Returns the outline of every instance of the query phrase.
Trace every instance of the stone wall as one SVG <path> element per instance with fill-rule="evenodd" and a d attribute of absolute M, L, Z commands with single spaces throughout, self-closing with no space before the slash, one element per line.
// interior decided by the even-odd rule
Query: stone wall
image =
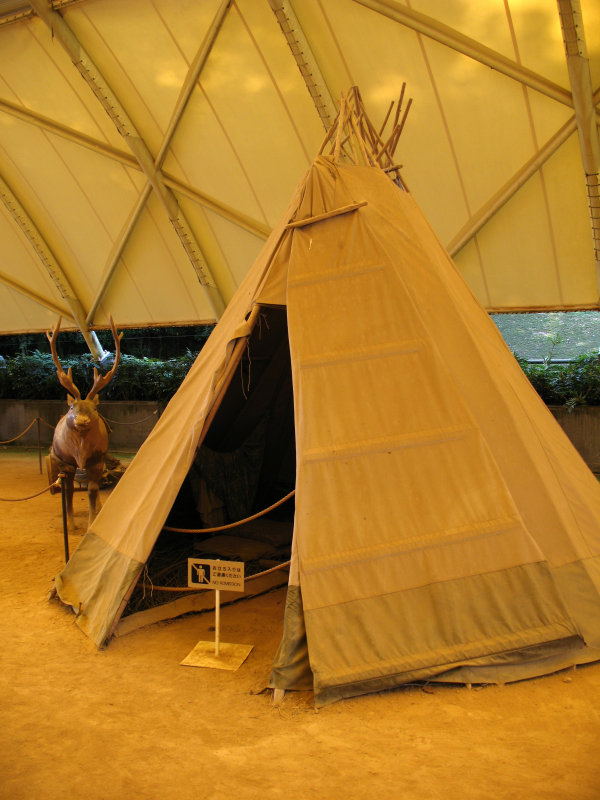
<path fill-rule="evenodd" d="M 50 446 L 54 427 L 67 408 L 66 401 L 33 401 L 0 400 L 0 443 L 20 435 L 33 421 L 33 426 L 13 443 L 17 446 L 38 446 L 38 438 L 44 449 Z M 109 448 L 110 452 L 135 452 L 149 434 L 159 417 L 164 406 L 155 402 L 100 402 L 99 407 L 100 412 L 111 428 Z"/>
<path fill-rule="evenodd" d="M 66 403 L 62 401 L 34 401 L 0 400 L 0 443 L 12 439 L 23 431 L 38 417 L 43 421 L 34 424 L 26 434 L 13 443 L 19 446 L 38 446 L 38 428 L 42 447 L 49 447 L 52 437 L 53 427 L 66 410 Z M 110 452 L 135 452 L 153 428 L 163 409 L 161 404 L 153 402 L 107 402 L 100 403 L 100 410 L 112 429 L 110 436 Z M 600 406 L 580 406 L 570 412 L 563 406 L 551 406 L 550 410 L 593 472 L 600 473 Z"/>
<path fill-rule="evenodd" d="M 600 474 L 600 406 L 579 406 L 570 411 L 564 406 L 551 406 L 550 410 L 592 471 Z"/>

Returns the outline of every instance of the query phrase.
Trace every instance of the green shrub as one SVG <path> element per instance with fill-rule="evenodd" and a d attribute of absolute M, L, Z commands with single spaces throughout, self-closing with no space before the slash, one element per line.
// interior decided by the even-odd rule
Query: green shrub
<path fill-rule="evenodd" d="M 196 358 L 196 354 L 188 350 L 184 355 L 164 360 L 122 354 L 116 376 L 102 394 L 102 399 L 116 401 L 168 401 L 177 390 Z M 516 356 L 524 372 L 544 402 L 549 405 L 563 405 L 570 409 L 580 405 L 600 405 L 600 366 L 598 354 L 583 355 L 568 363 L 558 365 L 548 358 L 540 364 L 532 364 Z M 51 355 L 37 350 L 30 354 L 4 358 L 0 364 L 0 399 L 65 399 L 65 389 L 59 384 Z M 89 354 L 82 356 L 61 357 L 61 363 L 65 372 L 71 366 L 73 381 L 84 397 L 92 387 L 94 362 Z M 111 365 L 104 365 L 99 369 L 104 374 Z"/>
<path fill-rule="evenodd" d="M 141 358 L 146 356 L 163 360 L 175 358 L 188 350 L 199 352 L 203 346 L 215 325 L 200 325 L 154 328 L 131 328 L 123 329 L 117 324 L 117 329 L 123 332 L 122 344 L 127 354 Z M 36 334 L 0 335 L 0 354 L 6 358 L 20 355 L 30 355 L 37 350 L 43 353 L 50 353 L 48 342 L 45 332 Z M 58 348 L 61 358 L 76 357 L 89 352 L 80 331 L 69 331 L 61 330 L 58 341 Z M 115 349 L 111 330 L 97 330 L 96 333 L 101 346 L 111 352 Z"/>
<path fill-rule="evenodd" d="M 117 372 L 113 380 L 102 393 L 102 400 L 148 400 L 161 401 L 168 400 L 177 390 L 196 356 L 188 351 L 185 355 L 163 361 L 162 360 L 122 355 Z M 64 399 L 66 392 L 57 379 L 56 370 L 50 354 L 37 351 L 29 355 L 20 355 L 5 359 L 5 367 L 0 370 L 0 398 L 11 399 Z M 92 388 L 94 363 L 90 355 L 76 357 L 61 357 L 61 364 L 65 372 L 71 367 L 73 380 L 83 397 Z M 110 365 L 99 368 L 101 374 L 106 373 Z"/>
<path fill-rule="evenodd" d="M 561 364 L 552 363 L 547 361 L 541 364 L 529 364 L 518 358 L 525 373 L 536 390 L 547 405 L 564 405 L 571 410 L 579 405 L 600 405 L 600 366 L 598 354 L 582 355 L 569 363 Z"/>

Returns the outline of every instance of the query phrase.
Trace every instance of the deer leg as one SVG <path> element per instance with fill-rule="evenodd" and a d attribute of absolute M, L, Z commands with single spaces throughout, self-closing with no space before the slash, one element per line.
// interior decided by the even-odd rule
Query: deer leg
<path fill-rule="evenodd" d="M 88 528 L 90 527 L 97 515 L 101 507 L 101 504 L 99 494 L 99 483 L 88 479 L 88 493 L 89 507 Z"/>
<path fill-rule="evenodd" d="M 91 526 L 101 507 L 99 492 L 101 478 L 104 470 L 104 463 L 92 465 L 86 465 L 89 509 L 88 528 Z"/>

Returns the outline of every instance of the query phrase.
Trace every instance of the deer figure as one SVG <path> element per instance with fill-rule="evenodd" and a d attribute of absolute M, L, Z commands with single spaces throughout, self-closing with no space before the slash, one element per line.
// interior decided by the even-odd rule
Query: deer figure
<path fill-rule="evenodd" d="M 120 340 L 123 334 L 118 334 L 111 315 L 110 324 L 115 346 L 115 356 L 113 365 L 109 372 L 102 376 L 94 366 L 93 387 L 83 400 L 73 381 L 71 368 L 65 373 L 57 356 L 56 342 L 62 318 L 60 316 L 56 327 L 46 334 L 50 343 L 52 358 L 57 370 L 58 381 L 67 391 L 68 412 L 59 420 L 56 426 L 50 451 L 50 459 L 53 475 L 57 475 L 61 470 L 66 475 L 66 498 L 67 522 L 70 529 L 74 529 L 73 510 L 73 497 L 75 473 L 78 468 L 87 472 L 89 510 L 88 527 L 92 524 L 100 508 L 99 488 L 104 469 L 105 458 L 108 450 L 108 431 L 105 423 L 98 413 L 99 392 L 105 388 L 115 375 L 120 358 Z"/>

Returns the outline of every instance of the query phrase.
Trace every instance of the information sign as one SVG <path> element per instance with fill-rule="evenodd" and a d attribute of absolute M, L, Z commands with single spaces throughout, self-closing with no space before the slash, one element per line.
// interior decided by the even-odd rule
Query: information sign
<path fill-rule="evenodd" d="M 221 590 L 239 592 L 244 592 L 244 562 L 206 559 L 188 558 L 188 586 L 192 588 Z"/>

